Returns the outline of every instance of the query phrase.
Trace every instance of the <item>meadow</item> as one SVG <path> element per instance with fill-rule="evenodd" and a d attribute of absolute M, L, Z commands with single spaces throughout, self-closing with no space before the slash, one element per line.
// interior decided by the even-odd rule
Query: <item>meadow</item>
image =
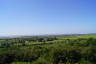
<path fill-rule="evenodd" d="M 0 64 L 96 64 L 96 35 L 94 34 L 79 34 L 81 35 L 77 34 L 79 35 L 57 35 L 41 36 L 30 36 L 11 38 L 1 38 L 0 41 Z"/>

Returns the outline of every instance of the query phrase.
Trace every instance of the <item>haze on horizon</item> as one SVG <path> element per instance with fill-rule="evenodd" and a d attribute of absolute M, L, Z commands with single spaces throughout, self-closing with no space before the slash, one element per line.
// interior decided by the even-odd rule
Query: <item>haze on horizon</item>
<path fill-rule="evenodd" d="M 96 33 L 96 0 L 0 0 L 0 36 L 13 35 L 33 35 L 50 34 L 68 34 L 89 33 Z"/>

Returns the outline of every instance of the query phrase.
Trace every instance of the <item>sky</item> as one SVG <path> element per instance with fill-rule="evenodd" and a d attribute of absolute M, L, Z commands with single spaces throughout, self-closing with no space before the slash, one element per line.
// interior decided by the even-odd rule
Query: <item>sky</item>
<path fill-rule="evenodd" d="M 0 36 L 13 35 L 35 35 L 52 34 L 73 34 L 90 33 L 96 33 L 96 0 L 0 0 Z"/>

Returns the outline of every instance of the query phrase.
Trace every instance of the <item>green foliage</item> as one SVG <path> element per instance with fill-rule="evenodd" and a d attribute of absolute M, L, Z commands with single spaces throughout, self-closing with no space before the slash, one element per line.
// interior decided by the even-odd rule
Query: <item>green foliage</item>
<path fill-rule="evenodd" d="M 12 64 L 10 63 L 15 64 L 96 64 L 96 39 L 94 38 L 89 38 L 87 35 L 85 39 L 85 34 L 82 39 L 81 37 L 81 36 L 44 36 L 46 37 L 42 36 L 39 37 L 35 36 L 37 37 L 23 38 L 16 38 L 4 39 L 0 39 L 0 64 Z"/>
<path fill-rule="evenodd" d="M 51 63 L 43 58 L 41 58 L 37 59 L 34 63 L 33 61 L 33 64 L 51 64 Z"/>

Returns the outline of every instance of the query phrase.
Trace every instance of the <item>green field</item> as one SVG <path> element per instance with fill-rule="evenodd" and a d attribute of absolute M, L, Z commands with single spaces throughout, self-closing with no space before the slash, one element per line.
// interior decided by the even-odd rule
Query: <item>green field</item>
<path fill-rule="evenodd" d="M 59 35 L 57 36 L 36 36 L 28 37 L 12 38 L 0 39 L 0 64 L 96 64 L 96 35 L 66 35 L 68 36 L 64 35 Z"/>

